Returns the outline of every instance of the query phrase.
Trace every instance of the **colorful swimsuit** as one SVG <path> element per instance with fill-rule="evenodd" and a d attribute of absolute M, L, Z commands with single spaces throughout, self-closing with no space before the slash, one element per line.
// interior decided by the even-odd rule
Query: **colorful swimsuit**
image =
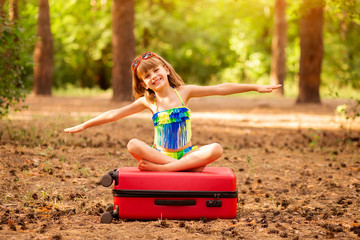
<path fill-rule="evenodd" d="M 155 133 L 154 142 L 156 147 L 159 147 L 174 150 L 181 148 L 189 142 L 191 138 L 191 128 L 190 113 L 190 109 L 186 107 L 181 97 L 175 88 L 173 88 L 182 103 L 182 107 L 177 107 L 162 111 L 156 112 L 152 118 L 155 129 Z M 181 150 L 172 152 L 164 151 L 157 149 L 168 156 L 179 159 L 188 152 L 197 148 L 196 146 L 192 146 Z M 156 99 L 154 103 L 157 110 Z"/>

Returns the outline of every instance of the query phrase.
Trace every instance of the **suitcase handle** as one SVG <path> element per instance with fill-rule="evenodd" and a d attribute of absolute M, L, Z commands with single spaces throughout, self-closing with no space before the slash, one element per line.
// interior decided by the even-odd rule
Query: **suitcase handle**
<path fill-rule="evenodd" d="M 155 199 L 154 201 L 155 205 L 168 206 L 192 206 L 196 205 L 196 200 L 194 199 L 175 200 L 163 199 Z"/>

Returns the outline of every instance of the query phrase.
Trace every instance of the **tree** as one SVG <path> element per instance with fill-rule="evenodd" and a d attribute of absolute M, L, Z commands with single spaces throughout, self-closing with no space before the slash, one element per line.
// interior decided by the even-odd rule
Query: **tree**
<path fill-rule="evenodd" d="M 3 9 L 3 6 L 5 2 L 5 0 L 0 0 L 0 18 L 4 18 L 5 17 L 5 13 Z"/>
<path fill-rule="evenodd" d="M 48 0 L 39 0 L 39 9 L 37 25 L 37 36 L 38 38 L 35 46 L 34 55 L 34 93 L 37 95 L 51 95 L 51 91 L 53 74 L 53 42 L 51 30 L 50 26 L 50 22 L 49 5 Z"/>
<path fill-rule="evenodd" d="M 31 36 L 24 32 L 17 22 L 18 18 L 17 1 L 15 0 L 10 2 L 9 14 L 2 9 L 6 0 L 0 0 L 0 76 L 0 118 L 8 114 L 10 108 L 16 110 L 20 110 L 25 107 L 17 104 L 24 101 L 27 93 L 27 90 L 22 77 L 26 74 L 26 67 L 30 66 L 31 62 L 27 54 L 31 39 Z"/>
<path fill-rule="evenodd" d="M 323 51 L 323 16 L 324 0 L 303 0 L 302 13 L 300 24 L 300 47 L 301 51 L 300 60 L 300 65 L 299 94 L 297 99 L 297 103 L 320 103 L 320 97 L 319 90 L 321 81 L 320 77 L 322 65 Z"/>
<path fill-rule="evenodd" d="M 133 32 L 134 28 L 135 8 L 134 0 L 113 0 L 112 17 L 112 27 L 113 31 L 112 40 L 112 56 L 113 62 L 112 75 L 113 101 L 127 101 L 131 100 L 132 93 L 131 88 L 131 71 L 130 65 L 135 56 L 135 37 Z"/>
<path fill-rule="evenodd" d="M 287 39 L 287 26 L 285 10 L 286 10 L 286 0 L 275 0 L 274 26 L 274 30 L 272 42 L 272 57 L 270 79 L 270 84 L 283 84 L 286 76 L 286 58 L 285 51 Z M 278 89 L 275 93 L 284 94 L 283 88 Z"/>
<path fill-rule="evenodd" d="M 10 21 L 13 23 L 19 19 L 18 12 L 18 0 L 10 0 L 9 3 L 9 11 Z"/>

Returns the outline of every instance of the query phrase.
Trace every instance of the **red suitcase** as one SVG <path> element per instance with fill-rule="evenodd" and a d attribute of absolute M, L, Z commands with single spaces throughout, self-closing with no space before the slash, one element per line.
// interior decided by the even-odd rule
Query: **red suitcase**
<path fill-rule="evenodd" d="M 134 167 L 124 167 L 113 171 L 108 172 L 108 174 L 103 176 L 100 182 L 104 186 L 109 186 L 114 182 L 113 192 L 114 198 L 114 205 L 104 213 L 101 218 L 101 222 L 106 223 L 110 223 L 113 217 L 123 219 L 199 219 L 203 217 L 208 219 L 225 218 L 236 218 L 237 204 L 236 176 L 229 168 L 223 167 L 206 167 L 203 172 L 160 172 L 140 171 Z"/>

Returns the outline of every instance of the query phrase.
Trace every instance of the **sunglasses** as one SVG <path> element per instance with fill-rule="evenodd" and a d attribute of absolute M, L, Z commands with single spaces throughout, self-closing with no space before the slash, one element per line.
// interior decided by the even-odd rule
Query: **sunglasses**
<path fill-rule="evenodd" d="M 135 74 L 136 75 L 137 75 L 136 70 L 140 63 L 143 58 L 145 60 L 150 58 L 154 56 L 158 58 L 153 52 L 147 52 L 141 55 L 132 62 L 131 67 L 131 68 Z"/>

